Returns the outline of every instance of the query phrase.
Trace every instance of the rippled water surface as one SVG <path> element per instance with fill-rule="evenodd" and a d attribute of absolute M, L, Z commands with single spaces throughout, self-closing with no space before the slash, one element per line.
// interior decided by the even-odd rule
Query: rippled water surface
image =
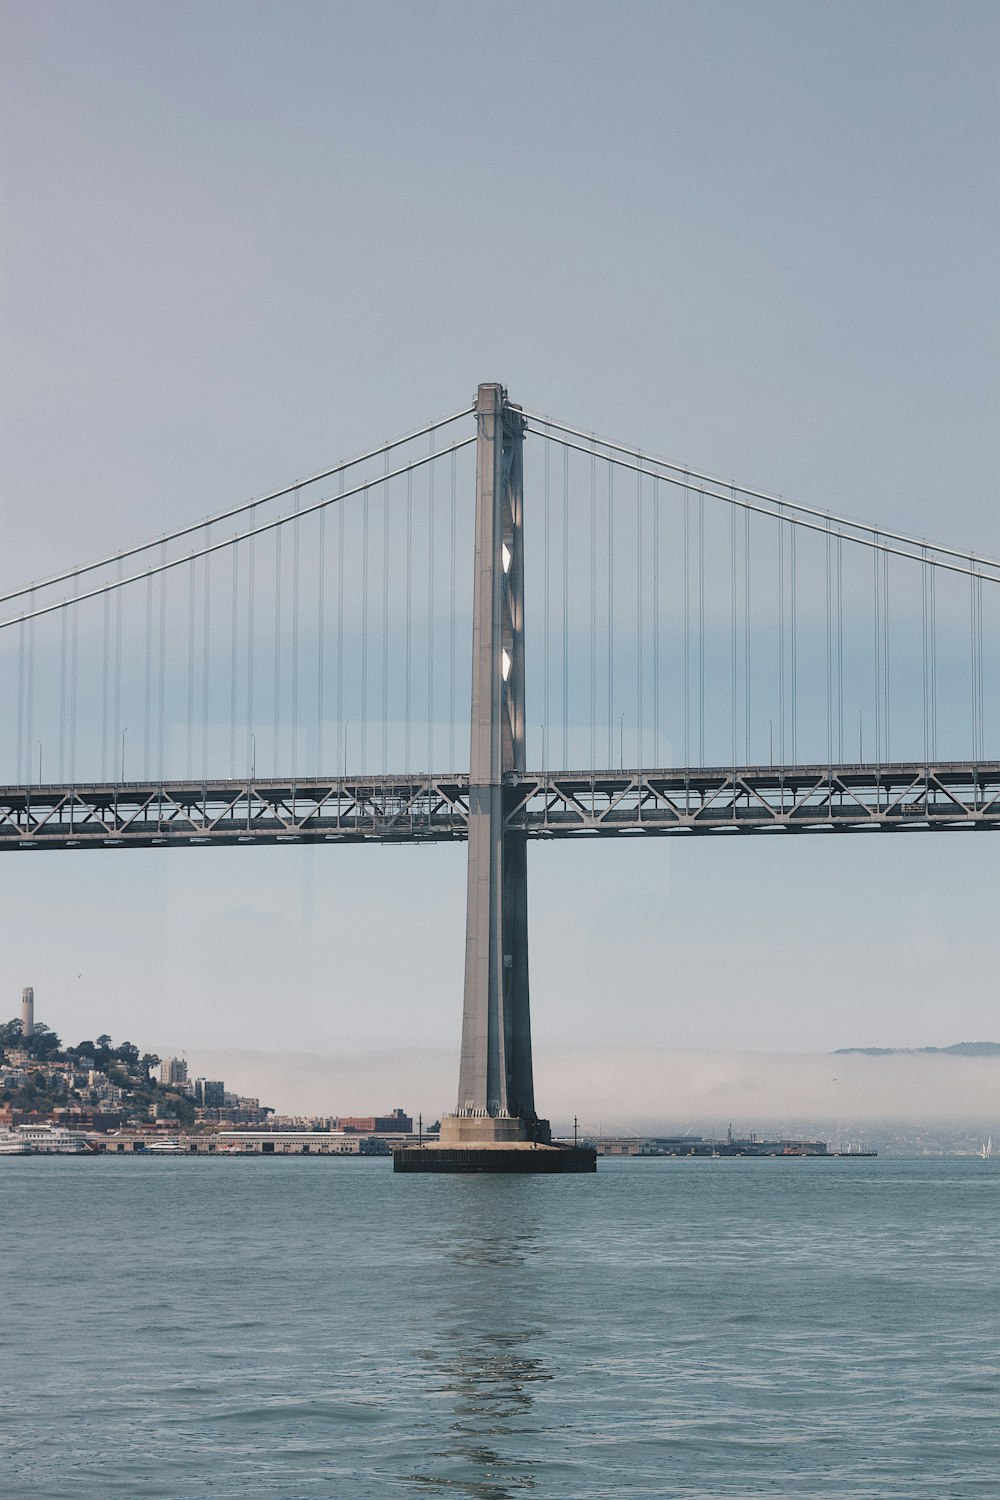
<path fill-rule="evenodd" d="M 1000 1162 L 626 1160 L 601 1163 L 596 1178 L 394 1178 L 386 1161 L 329 1159 L 141 1160 L 1 1159 L 0 1493 L 22 1500 L 145 1500 L 455 1496 L 581 1500 L 585 1497 L 949 1497 L 1000 1496 Z"/>

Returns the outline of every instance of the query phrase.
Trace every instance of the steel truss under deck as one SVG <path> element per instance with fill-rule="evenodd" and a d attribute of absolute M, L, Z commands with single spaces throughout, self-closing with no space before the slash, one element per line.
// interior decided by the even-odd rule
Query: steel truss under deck
<path fill-rule="evenodd" d="M 506 829 L 533 838 L 743 833 L 788 833 L 1000 829 L 1000 762 L 917 765 L 708 769 L 505 774 Z M 58 785 L 0 788 L 0 849 L 191 846 L 299 843 L 413 843 L 466 839 L 468 830 L 468 776 L 354 777 L 321 779 Z"/>

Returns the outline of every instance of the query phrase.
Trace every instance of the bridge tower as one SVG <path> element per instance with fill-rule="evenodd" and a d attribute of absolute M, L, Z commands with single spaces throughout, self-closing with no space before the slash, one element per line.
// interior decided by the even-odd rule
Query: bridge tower
<path fill-rule="evenodd" d="M 467 915 L 462 1042 L 457 1109 L 442 1121 L 441 1143 L 458 1146 L 549 1140 L 548 1126 L 535 1113 L 529 1011 L 526 837 L 505 829 L 516 774 L 525 772 L 524 590 L 522 449 L 525 421 L 499 384 L 483 384 L 476 395 L 477 454 L 470 781 L 469 790 Z"/>

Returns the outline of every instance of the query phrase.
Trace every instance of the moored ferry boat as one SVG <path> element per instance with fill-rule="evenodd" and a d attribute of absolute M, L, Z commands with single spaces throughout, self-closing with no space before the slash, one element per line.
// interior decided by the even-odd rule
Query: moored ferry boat
<path fill-rule="evenodd" d="M 20 1141 L 31 1153 L 50 1154 L 84 1154 L 90 1149 L 87 1139 L 82 1133 L 72 1131 L 63 1126 L 42 1123 L 17 1125 L 6 1135 L 9 1140 Z"/>
<path fill-rule="evenodd" d="M 2 1131 L 0 1135 L 0 1156 L 22 1155 L 33 1154 L 35 1148 L 12 1131 Z"/>

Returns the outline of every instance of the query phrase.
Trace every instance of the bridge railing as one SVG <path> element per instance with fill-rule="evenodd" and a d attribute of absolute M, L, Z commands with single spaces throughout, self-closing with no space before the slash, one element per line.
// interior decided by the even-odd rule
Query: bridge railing
<path fill-rule="evenodd" d="M 1000 829 L 1000 762 L 925 765 L 760 767 L 527 774 L 509 778 L 505 789 L 507 829 L 532 839 L 741 832 L 750 833 Z M 320 779 L 110 784 L 0 788 L 0 850 L 260 844 L 457 841 L 467 837 L 468 777 L 443 776 Z"/>

